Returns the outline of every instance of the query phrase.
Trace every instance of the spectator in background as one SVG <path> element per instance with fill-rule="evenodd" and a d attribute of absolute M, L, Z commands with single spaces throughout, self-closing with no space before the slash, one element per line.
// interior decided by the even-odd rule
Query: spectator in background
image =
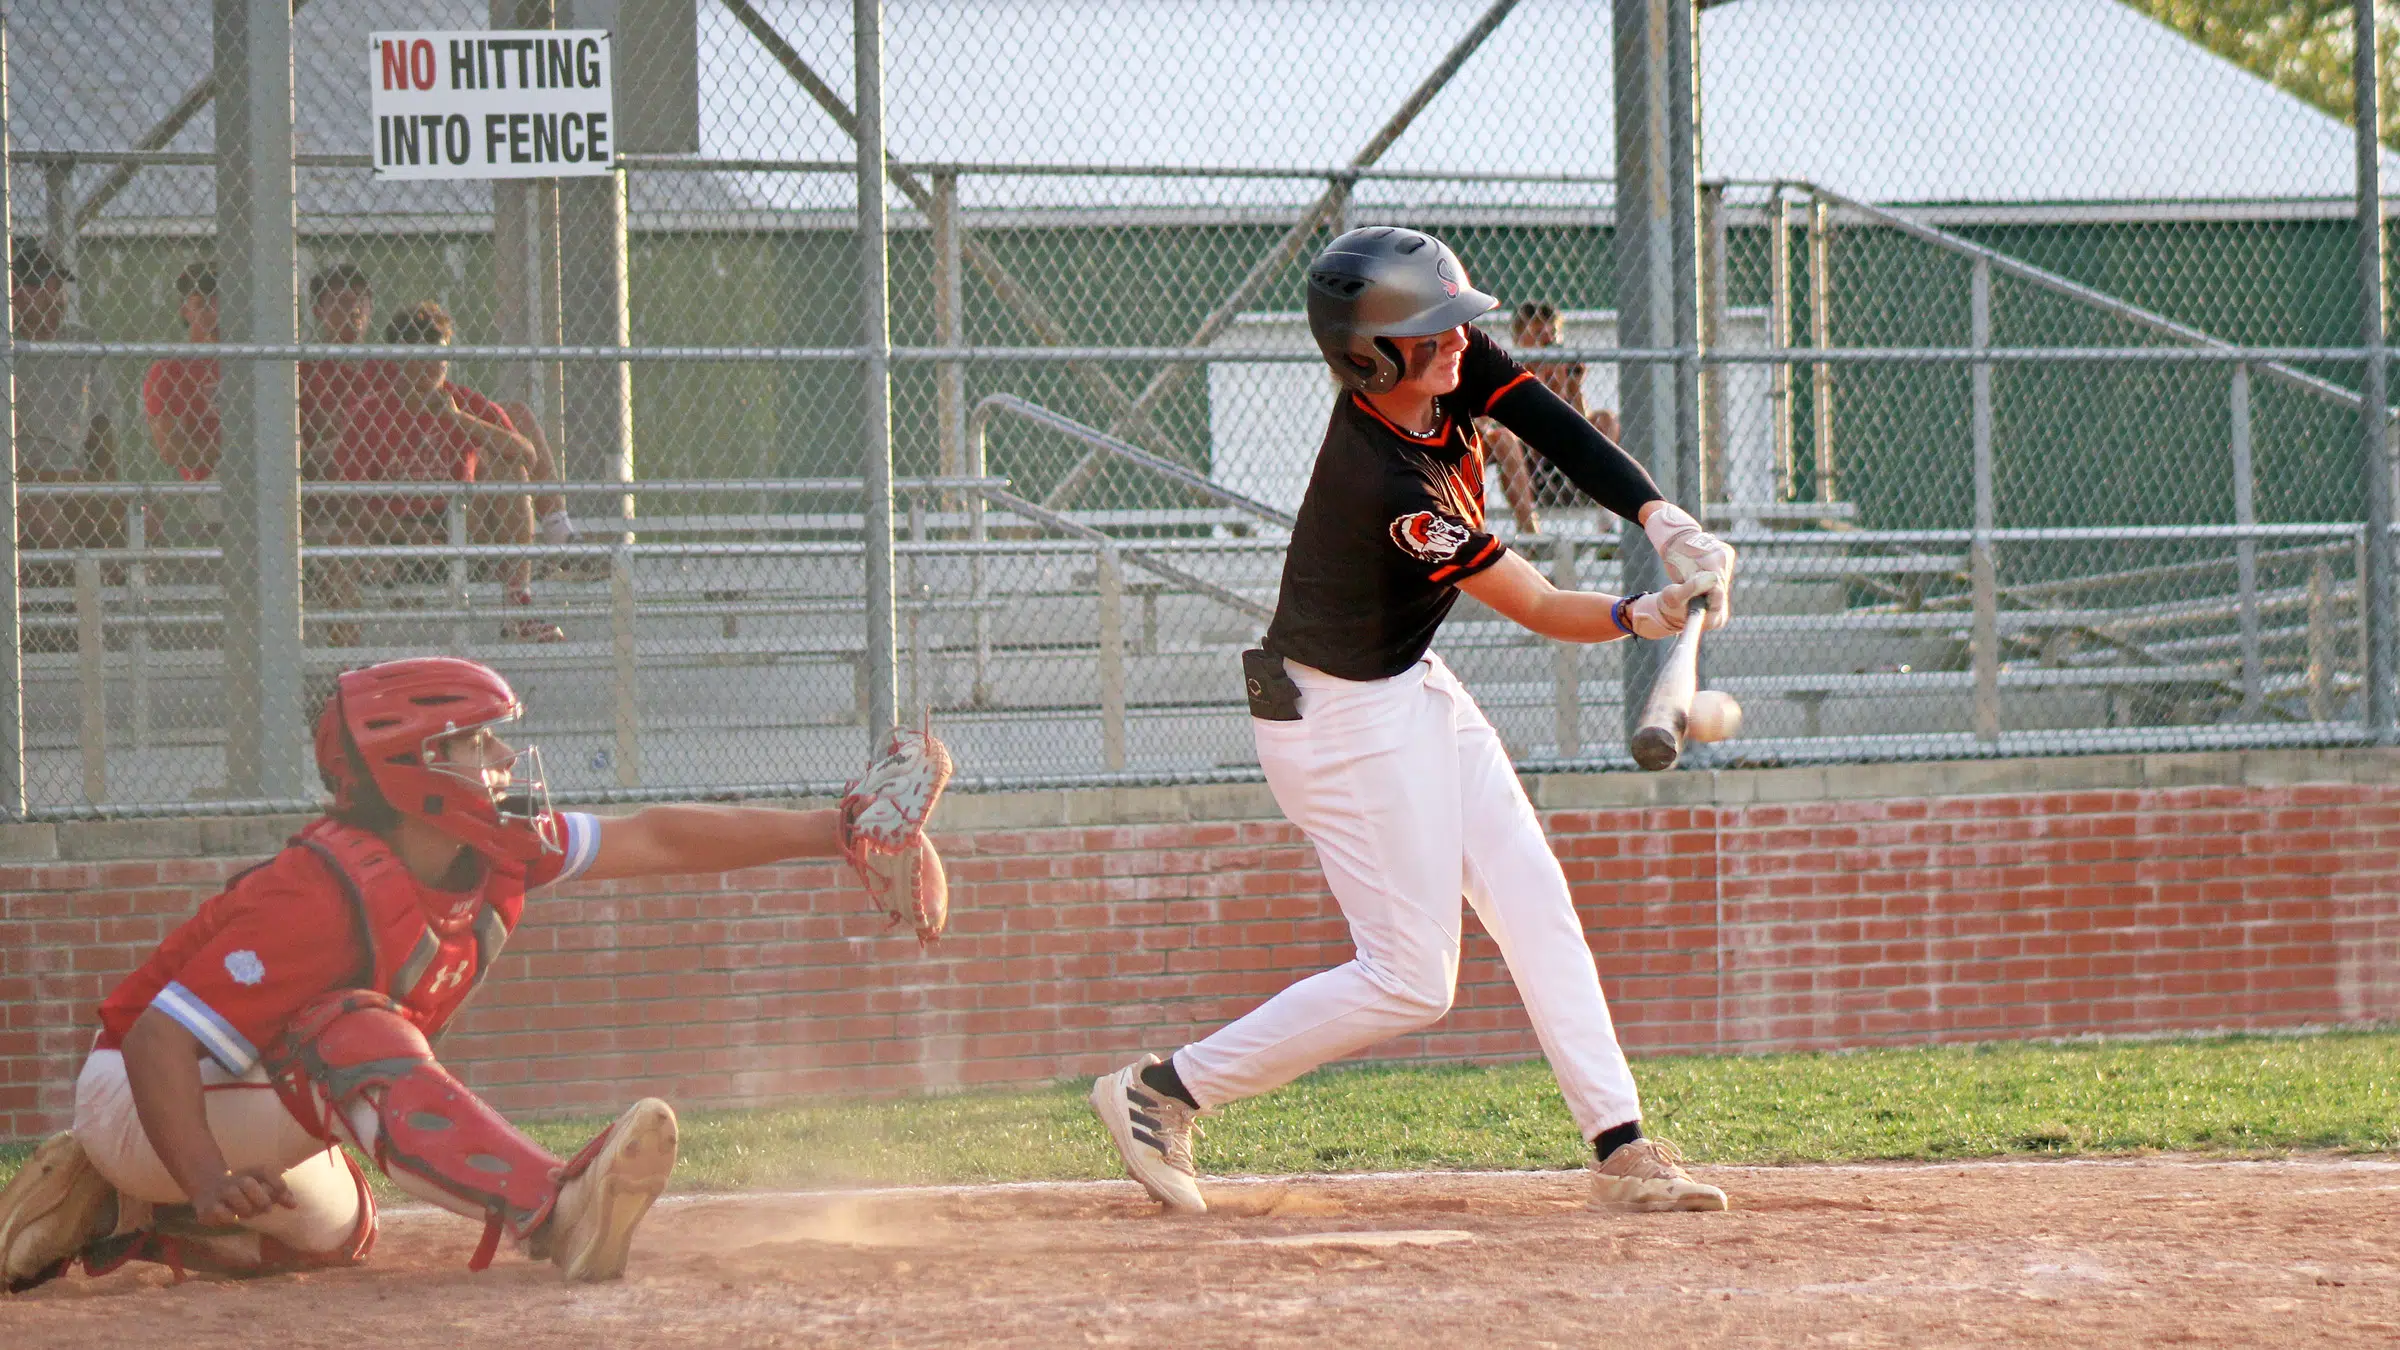
<path fill-rule="evenodd" d="M 1581 494 L 1560 470 L 1537 455 L 1529 454 L 1520 439 L 1495 423 L 1485 422 L 1484 432 L 1491 449 L 1491 459 L 1519 530 L 1527 534 L 1540 531 L 1538 506 L 1573 506 L 1582 500 Z M 1527 349 L 1560 345 L 1563 327 L 1557 306 L 1545 301 L 1525 301 L 1512 314 L 1512 345 L 1525 369 L 1584 416 L 1614 443 L 1618 437 L 1614 412 L 1587 408 L 1582 388 L 1587 366 L 1580 362 L 1547 362 L 1531 359 Z"/>
<path fill-rule="evenodd" d="M 298 366 L 299 421 L 304 464 L 313 456 L 329 453 L 339 442 L 345 408 L 360 397 L 382 387 L 391 377 L 392 363 L 376 359 L 303 361 Z M 322 343 L 348 345 L 365 343 L 372 328 L 374 300 L 368 276 L 354 264 L 344 262 L 320 269 L 308 281 L 308 301 L 316 339 Z"/>
<path fill-rule="evenodd" d="M 97 358 L 27 354 L 16 367 L 15 438 L 21 481 L 36 483 L 109 482 L 117 478 L 113 430 L 108 410 L 114 399 L 105 369 Z M 90 332 L 67 322 L 72 273 L 41 244 L 27 241 L 12 249 L 11 287 L 15 338 L 28 341 L 89 340 Z M 105 498 L 36 496 L 24 500 L 19 517 L 20 547 L 49 549 L 115 548 L 124 543 L 124 502 Z"/>
<path fill-rule="evenodd" d="M 340 445 L 346 410 L 361 398 L 385 388 L 394 374 L 392 362 L 367 359 L 356 361 L 327 360 L 302 363 L 298 377 L 303 463 L 312 477 L 331 477 L 325 466 Z M 320 342 L 348 345 L 366 342 L 373 326 L 374 298 L 370 277 L 354 263 L 344 262 L 321 268 L 309 281 L 310 310 Z M 529 442 L 537 453 L 531 481 L 556 479 L 555 462 L 542 429 L 525 403 L 497 404 L 506 414 L 505 423 Z M 577 536 L 561 496 L 549 492 L 532 497 L 541 541 L 548 543 L 567 543 Z M 488 400 L 475 415 L 490 422 Z M 482 400 L 474 391 L 465 391 L 470 399 Z"/>
<path fill-rule="evenodd" d="M 446 358 L 394 362 L 389 379 L 354 398 L 345 408 L 340 441 L 329 457 L 330 477 L 353 482 L 527 482 L 543 468 L 543 455 L 515 429 L 508 413 L 478 393 L 450 381 Z M 416 496 L 348 500 L 336 538 L 346 544 L 432 544 L 445 542 L 447 497 Z M 472 498 L 468 505 L 469 535 L 474 542 L 527 545 L 537 536 L 531 495 Z M 384 340 L 393 345 L 448 346 L 455 328 L 443 307 L 427 300 L 393 317 Z M 530 606 L 530 558 L 503 564 L 502 580 L 509 605 Z M 504 624 L 503 636 L 513 641 L 556 642 L 566 637 L 556 625 L 524 617 Z M 355 570 L 343 569 L 336 603 L 345 608 L 355 605 Z M 331 637 L 337 646 L 356 643 L 355 630 L 338 624 Z"/>
<path fill-rule="evenodd" d="M 310 481 L 335 478 L 332 459 L 339 446 L 349 405 L 360 397 L 383 387 L 392 377 L 392 362 L 374 359 L 350 360 L 329 359 L 299 362 L 297 393 L 302 475 Z M 373 293 L 365 272 L 353 264 L 344 262 L 322 268 L 309 278 L 307 293 L 315 340 L 330 344 L 354 345 L 368 341 L 373 322 Z M 330 543 L 340 535 L 343 516 L 358 507 L 358 500 L 302 495 L 303 535 L 311 543 Z M 356 594 L 332 563 L 310 565 L 310 592 L 329 601 L 336 594 Z M 354 633 L 355 625 L 336 625 L 340 633 Z"/>
<path fill-rule="evenodd" d="M 212 478 L 221 452 L 221 431 L 217 401 L 220 367 L 215 357 L 165 358 L 152 365 L 143 383 L 144 408 L 152 439 L 163 462 L 188 482 Z M 185 267 L 176 279 L 180 318 L 186 327 L 188 341 L 198 345 L 218 342 L 218 307 L 213 263 L 196 262 Z"/>

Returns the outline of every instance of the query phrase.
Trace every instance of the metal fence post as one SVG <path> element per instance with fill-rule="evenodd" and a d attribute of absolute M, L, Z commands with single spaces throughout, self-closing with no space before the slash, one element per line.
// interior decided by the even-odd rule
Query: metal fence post
<path fill-rule="evenodd" d="M 963 313 L 963 257 L 958 209 L 958 176 L 953 172 L 937 172 L 933 177 L 932 227 L 934 262 L 935 344 L 946 348 L 965 345 Z M 954 477 L 965 472 L 965 366 L 957 361 L 945 361 L 936 367 L 937 423 L 940 451 L 940 474 Z"/>
<path fill-rule="evenodd" d="M 149 572 L 148 564 L 137 560 L 127 565 L 127 610 L 134 623 L 128 642 L 129 697 L 131 704 L 131 744 L 136 750 L 149 749 L 152 729 L 150 666 L 151 642 Z M 129 502 L 127 513 L 127 548 L 138 557 L 147 546 L 151 508 L 147 502 Z"/>
<path fill-rule="evenodd" d="M 1670 41 L 1669 9 L 1690 0 L 1615 0 L 1613 12 L 1617 211 L 1614 248 L 1614 292 L 1619 315 L 1619 346 L 1656 349 L 1673 343 L 1675 260 L 1669 143 L 1686 120 L 1672 113 L 1666 57 Z M 1626 366 L 1620 374 L 1620 413 L 1624 447 L 1656 475 L 1666 477 L 1676 463 L 1675 369 L 1655 361 Z M 1627 592 L 1654 590 L 1663 585 L 1663 568 L 1639 526 L 1628 520 L 1620 533 L 1621 584 Z M 1642 695 L 1654 678 L 1658 659 L 1651 643 L 1623 642 L 1622 713 L 1627 735 L 1638 718 Z"/>
<path fill-rule="evenodd" d="M 1811 345 L 1821 351 L 1831 346 L 1831 205 L 1822 194 L 1812 191 L 1808 217 L 1808 274 Z M 1812 444 L 1816 500 L 1825 504 L 1838 500 L 1835 470 L 1832 405 L 1833 397 L 1833 365 L 1819 360 L 1812 368 Z"/>
<path fill-rule="evenodd" d="M 1702 285 L 1698 214 L 1695 42 L 1697 0 L 1671 0 L 1667 8 L 1667 152 L 1670 230 L 1672 241 L 1672 342 L 1681 352 L 1672 368 L 1675 418 L 1673 477 L 1665 486 L 1669 496 L 1697 516 L 1705 515 L 1700 394 L 1700 311 Z"/>
<path fill-rule="evenodd" d="M 2242 700 L 2241 713 L 2246 720 L 2256 720 L 2263 714 L 2263 667 L 2261 626 L 2258 606 L 2257 539 L 2245 536 L 2236 541 L 2236 559 Z M 2236 364 L 2231 377 L 2230 427 L 2235 522 L 2244 527 L 2256 525 L 2251 407 L 2251 380 L 2248 366 Z"/>
<path fill-rule="evenodd" d="M 894 571 L 887 226 L 885 203 L 885 136 L 882 73 L 882 0 L 854 0 L 854 57 L 857 105 L 856 170 L 859 332 L 865 355 L 861 365 L 861 462 L 864 491 L 866 706 L 871 755 L 897 721 L 896 630 Z"/>
<path fill-rule="evenodd" d="M 2366 733 L 2380 745 L 2400 740 L 2400 694 L 2395 692 L 2393 488 L 2386 389 L 2387 359 L 2385 328 L 2377 54 L 2375 0 L 2353 0 L 2357 258 L 2362 345 L 2367 348 L 2359 432 L 2361 467 L 2365 482 L 2367 548 L 2362 587 L 2362 676 L 2367 687 L 2362 702 Z"/>
<path fill-rule="evenodd" d="M 986 602 L 989 583 L 986 560 L 982 546 L 988 538 L 987 499 L 981 488 L 972 491 L 967 502 L 970 549 L 970 626 L 973 651 L 969 695 L 973 707 L 987 707 L 991 701 L 990 669 L 991 644 Z M 971 420 L 964 433 L 967 475 L 979 479 L 987 476 L 987 436 L 981 420 Z"/>
<path fill-rule="evenodd" d="M 614 770 L 618 786 L 630 788 L 640 785 L 642 773 L 639 725 L 638 656 L 636 641 L 636 600 L 629 553 L 622 543 L 610 555 L 610 613 L 614 750 Z"/>
<path fill-rule="evenodd" d="M 18 550 L 17 448 L 15 442 L 15 356 L 13 294 L 0 296 L 0 816 L 22 821 L 29 810 L 24 716 L 22 599 Z M 0 7 L 0 238 L 14 238 L 9 153 L 13 146 L 9 119 L 13 97 L 7 51 L 9 15 Z"/>
<path fill-rule="evenodd" d="M 494 180 L 492 247 L 497 325 L 504 341 L 533 346 L 556 345 L 557 303 L 557 179 Z M 568 434 L 553 412 L 556 364 L 530 359 L 511 371 L 519 394 L 551 435 L 564 445 Z M 557 0 L 489 0 L 489 22 L 494 29 L 555 29 Z M 558 466 L 560 478 L 568 477 L 562 464 Z"/>
<path fill-rule="evenodd" d="M 2334 670 L 2337 659 L 2331 550 L 2319 549 L 2312 555 L 2307 594 L 2305 698 L 2309 719 L 2316 722 L 2332 721 Z"/>
<path fill-rule="evenodd" d="M 627 175 L 622 169 L 602 175 L 545 180 L 555 192 L 535 195 L 536 229 L 548 228 L 537 217 L 547 196 L 555 195 L 558 260 L 556 306 L 560 342 L 574 346 L 622 347 L 630 344 Z M 556 455 L 562 477 L 604 479 L 630 483 L 635 478 L 632 371 L 630 363 L 578 361 L 554 367 L 562 435 Z M 560 26 L 617 28 L 623 16 L 620 6 L 552 0 L 551 19 Z M 628 493 L 616 501 L 619 538 L 631 540 L 638 511 L 636 496 Z M 620 34 L 618 52 L 623 57 L 626 35 Z"/>
<path fill-rule="evenodd" d="M 449 607 L 461 617 L 452 620 L 449 637 L 454 651 L 467 651 L 470 638 L 466 613 L 470 603 L 469 562 L 465 554 L 454 551 L 465 547 L 469 538 L 467 523 L 468 511 L 467 498 L 451 497 L 445 507 L 445 540 L 452 551 L 445 564 Z"/>
<path fill-rule="evenodd" d="M 107 800 L 107 683 L 102 581 L 99 555 L 85 551 L 74 563 L 74 600 L 76 615 L 79 687 L 79 743 L 84 801 L 96 806 Z"/>
<path fill-rule="evenodd" d="M 1780 354 L 1792 346 L 1791 263 L 1791 205 L 1784 186 L 1779 184 L 1773 189 L 1767 211 L 1769 290 L 1767 329 L 1768 346 Z M 1792 366 L 1781 359 L 1770 367 L 1769 408 L 1774 473 L 1773 500 L 1792 501 L 1796 491 L 1796 473 L 1793 461 L 1793 429 Z"/>
<path fill-rule="evenodd" d="M 305 796 L 299 545 L 298 420 L 295 364 L 288 360 L 223 362 L 219 398 L 222 433 L 224 631 L 227 789 L 236 797 L 290 799 Z M 292 21 L 290 0 L 214 0 L 217 274 L 222 337 L 226 342 L 291 343 L 297 338 L 297 294 Z"/>
<path fill-rule="evenodd" d="M 1725 342 L 1729 303 L 1728 230 L 1724 183 L 1710 183 L 1700 188 L 1698 215 L 1699 230 L 1697 344 L 1701 352 L 1714 350 Z M 1690 493 L 1695 513 L 1704 514 L 1700 504 L 1707 499 L 1733 501 L 1738 492 L 1729 475 L 1726 383 L 1731 368 L 1700 365 L 1698 369 L 1699 449 L 1695 482 L 1700 490 Z"/>
<path fill-rule="evenodd" d="M 1552 657 L 1556 754 L 1562 758 L 1574 758 L 1582 754 L 1581 713 L 1581 665 L 1583 644 L 1569 642 L 1553 642 Z M 1578 588 L 1577 545 L 1572 538 L 1562 535 L 1553 542 L 1552 583 L 1562 591 Z"/>
<path fill-rule="evenodd" d="M 1127 760 L 1125 667 L 1122 563 L 1117 549 L 1111 546 L 1097 550 L 1098 651 L 1103 759 L 1106 768 L 1113 772 L 1124 770 Z"/>
<path fill-rule="evenodd" d="M 1998 741 L 2001 723 L 1998 681 L 2000 658 L 1997 612 L 1996 562 L 1991 535 L 1996 521 L 1992 365 L 1980 361 L 1971 367 L 1974 540 L 1970 560 L 1972 597 L 1971 656 L 1973 671 L 1973 721 L 1976 738 L 1987 744 Z M 1981 349 L 1991 346 L 1991 276 L 1988 264 L 1979 259 L 1972 267 L 1970 303 L 1970 346 Z"/>
<path fill-rule="evenodd" d="M 939 672 L 933 669 L 927 628 L 933 617 L 930 611 L 930 586 L 922 580 L 920 557 L 912 553 L 907 568 L 907 589 L 912 601 L 907 622 L 909 646 L 908 708 L 912 718 L 919 726 L 929 723 L 931 706 L 938 698 Z M 913 544 L 922 546 L 927 540 L 926 503 L 924 493 L 920 490 L 911 492 L 909 506 L 909 535 Z"/>

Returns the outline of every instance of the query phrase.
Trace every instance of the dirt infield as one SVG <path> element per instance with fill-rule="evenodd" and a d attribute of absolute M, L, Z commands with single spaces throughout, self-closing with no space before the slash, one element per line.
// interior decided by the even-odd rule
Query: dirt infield
<path fill-rule="evenodd" d="M 307 1276 L 173 1284 L 157 1269 L 66 1280 L 0 1305 L 0 1343 L 17 1349 L 145 1343 L 175 1350 L 341 1347 L 845 1346 L 1167 1344 L 1183 1347 L 1335 1343 L 1472 1345 L 1701 1344 L 2391 1344 L 2400 1331 L 2400 1163 L 2354 1159 L 2259 1163 L 2156 1159 L 2122 1162 L 1706 1169 L 1736 1200 L 1731 1213 L 1645 1215 L 1586 1212 L 1579 1174 L 1446 1174 L 1212 1183 L 1212 1215 L 1169 1220 L 1127 1183 L 945 1188 L 857 1193 L 670 1198 L 646 1225 L 627 1281 L 568 1290 L 544 1267 L 507 1256 L 480 1277 L 462 1269 L 476 1229 L 424 1209 L 392 1213 L 369 1268 Z"/>

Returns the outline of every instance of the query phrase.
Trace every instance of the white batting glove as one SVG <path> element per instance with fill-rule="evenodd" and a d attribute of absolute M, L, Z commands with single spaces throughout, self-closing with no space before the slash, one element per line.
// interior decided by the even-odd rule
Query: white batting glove
<path fill-rule="evenodd" d="M 1721 594 L 1721 578 L 1713 572 L 1701 572 L 1690 581 L 1675 583 L 1662 592 L 1644 594 L 1624 605 L 1625 626 L 1636 636 L 1648 640 L 1660 640 L 1681 633 L 1687 625 L 1692 601 L 1703 594 Z M 1710 603 L 1712 610 L 1721 599 Z"/>
<path fill-rule="evenodd" d="M 1720 579 L 1716 599 L 1710 604 L 1708 624 L 1710 629 L 1720 628 L 1730 619 L 1730 596 L 1736 563 L 1736 551 L 1730 545 L 1705 531 L 1691 514 L 1672 504 L 1661 504 L 1643 524 L 1648 538 L 1663 562 L 1671 581 L 1686 582 L 1703 573 L 1713 573 Z"/>

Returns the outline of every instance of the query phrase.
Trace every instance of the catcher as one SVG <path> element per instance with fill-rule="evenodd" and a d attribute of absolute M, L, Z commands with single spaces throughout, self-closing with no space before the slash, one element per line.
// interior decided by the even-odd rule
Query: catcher
<path fill-rule="evenodd" d="M 929 942 L 946 919 L 944 871 L 922 828 L 950 773 L 947 752 L 927 733 L 902 733 L 836 809 L 807 811 L 671 804 L 612 819 L 550 809 L 537 751 L 511 748 L 497 733 L 523 709 L 497 672 L 467 660 L 424 657 L 344 673 L 315 727 L 315 759 L 334 804 L 274 858 L 242 874 L 186 921 L 99 1005 L 100 1032 L 77 1082 L 72 1128 L 45 1141 L 0 1196 L 0 1289 L 25 1290 L 80 1265 L 95 1276 L 141 1259 L 184 1271 L 253 1275 L 359 1263 L 378 1232 L 372 1196 L 345 1143 L 410 1194 L 483 1223 L 469 1268 L 484 1269 L 503 1238 L 577 1282 L 620 1276 L 635 1228 L 667 1182 L 678 1149 L 675 1114 L 663 1100 L 644 1098 L 564 1162 L 518 1131 L 438 1063 L 430 1046 L 487 974 L 536 889 L 566 881 L 735 870 L 790 859 L 847 855 L 870 889 Z"/>

